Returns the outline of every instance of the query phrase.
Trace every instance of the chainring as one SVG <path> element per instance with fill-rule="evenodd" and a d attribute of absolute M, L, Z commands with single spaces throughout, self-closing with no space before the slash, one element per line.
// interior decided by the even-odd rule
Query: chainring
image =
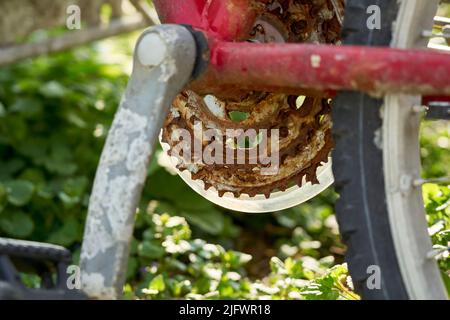
<path fill-rule="evenodd" d="M 317 97 L 292 96 L 284 94 L 260 92 L 249 92 L 243 96 L 240 91 L 234 99 L 228 92 L 226 98 L 208 95 L 202 96 L 190 90 L 186 90 L 176 97 L 163 129 L 161 139 L 169 155 L 176 158 L 176 167 L 186 178 L 186 171 L 193 181 L 202 181 L 202 186 L 206 191 L 212 187 L 220 198 L 228 193 L 237 198 L 246 195 L 253 197 L 261 195 L 268 199 L 274 192 L 283 191 L 294 186 L 300 187 L 306 183 L 318 184 L 317 169 L 323 164 L 328 162 L 330 152 L 333 146 L 331 131 L 331 108 L 329 99 Z M 341 24 L 340 12 L 343 12 L 344 0 L 289 0 L 267 1 L 255 1 L 258 6 L 260 14 L 248 39 L 253 42 L 295 42 L 339 44 Z M 181 154 L 173 152 L 180 140 L 178 129 L 184 129 L 190 133 L 192 145 L 200 145 L 205 149 L 214 142 L 216 150 L 221 150 L 225 154 L 230 151 L 236 157 L 236 148 L 248 149 L 262 147 L 257 145 L 251 146 L 238 146 L 235 139 L 230 143 L 227 129 L 234 129 L 241 132 L 254 129 L 257 135 L 264 130 L 269 131 L 275 129 L 279 131 L 279 143 L 278 154 L 280 161 L 277 174 L 269 175 L 262 173 L 267 165 L 257 161 L 242 163 L 234 162 L 223 164 L 207 164 L 196 158 L 193 149 Z M 222 135 L 214 138 L 194 135 L 199 125 L 203 131 L 214 129 Z M 232 117 L 237 113 L 242 117 L 239 121 Z M 270 134 L 265 144 L 270 145 Z"/>

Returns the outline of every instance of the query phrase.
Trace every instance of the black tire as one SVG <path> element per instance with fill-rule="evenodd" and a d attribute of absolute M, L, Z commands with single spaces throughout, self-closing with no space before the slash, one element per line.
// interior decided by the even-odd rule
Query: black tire
<path fill-rule="evenodd" d="M 333 152 L 333 169 L 336 187 L 340 197 L 336 205 L 337 218 L 343 240 L 348 248 L 346 259 L 356 291 L 365 299 L 409 299 L 396 256 L 390 227 L 383 174 L 383 152 L 376 142 L 382 126 L 380 110 L 384 100 L 375 99 L 361 93 L 351 92 L 343 92 L 334 100 L 332 113 L 336 146 Z M 389 46 L 392 38 L 392 25 L 398 15 L 398 5 L 396 0 L 347 0 L 343 33 L 343 44 L 348 45 Z M 377 5 L 381 8 L 382 18 L 381 30 L 369 30 L 366 25 L 367 15 L 366 10 L 371 5 Z M 367 280 L 371 275 L 368 271 L 369 266 L 378 266 L 381 271 L 381 289 L 370 289 L 367 285 Z"/>

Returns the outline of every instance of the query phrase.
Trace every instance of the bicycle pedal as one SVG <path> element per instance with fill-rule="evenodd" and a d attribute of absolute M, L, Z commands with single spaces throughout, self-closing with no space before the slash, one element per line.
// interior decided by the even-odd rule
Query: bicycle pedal
<path fill-rule="evenodd" d="M 44 243 L 12 239 L 0 238 L 0 299 L 15 299 L 38 300 L 44 299 L 59 300 L 86 299 L 86 295 L 79 290 L 69 288 L 67 270 L 72 261 L 72 255 L 70 251 L 60 246 Z M 31 271 L 32 274 L 38 276 L 41 281 L 37 288 L 30 288 L 25 285 L 23 281 L 23 274 Z"/>

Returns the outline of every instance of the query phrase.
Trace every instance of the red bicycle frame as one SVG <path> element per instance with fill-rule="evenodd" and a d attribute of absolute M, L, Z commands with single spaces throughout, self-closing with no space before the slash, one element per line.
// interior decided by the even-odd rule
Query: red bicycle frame
<path fill-rule="evenodd" d="M 342 46 L 299 44 L 260 44 L 241 42 L 251 31 L 257 16 L 256 10 L 252 4 L 253 0 L 153 0 L 159 15 L 163 23 L 189 24 L 206 35 L 209 43 L 210 54 L 208 70 L 202 77 L 191 84 L 191 88 L 201 93 L 218 93 L 223 94 L 229 91 L 248 90 L 272 91 L 289 93 L 332 96 L 335 90 L 356 90 L 380 96 L 387 93 L 410 93 L 424 95 L 450 96 L 450 55 L 429 50 L 409 50 L 355 46 Z"/>

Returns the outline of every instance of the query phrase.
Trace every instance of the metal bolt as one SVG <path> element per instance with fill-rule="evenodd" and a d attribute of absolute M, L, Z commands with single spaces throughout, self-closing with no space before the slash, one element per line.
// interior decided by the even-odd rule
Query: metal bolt
<path fill-rule="evenodd" d="M 413 178 L 412 176 L 407 174 L 403 174 L 400 178 L 400 182 L 399 186 L 401 191 L 404 192 L 406 192 L 410 190 L 413 184 Z"/>
<path fill-rule="evenodd" d="M 447 44 L 450 45 L 450 25 L 447 25 L 443 27 L 442 32 L 446 39 Z"/>
<path fill-rule="evenodd" d="M 442 184 L 450 184 L 450 177 L 437 177 L 439 178 L 421 179 L 417 179 L 413 181 L 413 186 L 418 187 L 422 186 L 422 185 L 427 183 Z"/>
<path fill-rule="evenodd" d="M 137 52 L 137 56 L 141 64 L 148 67 L 152 67 L 160 65 L 163 61 L 166 55 L 167 50 L 167 46 L 164 40 L 156 33 L 149 33 L 141 39 L 138 45 Z"/>

